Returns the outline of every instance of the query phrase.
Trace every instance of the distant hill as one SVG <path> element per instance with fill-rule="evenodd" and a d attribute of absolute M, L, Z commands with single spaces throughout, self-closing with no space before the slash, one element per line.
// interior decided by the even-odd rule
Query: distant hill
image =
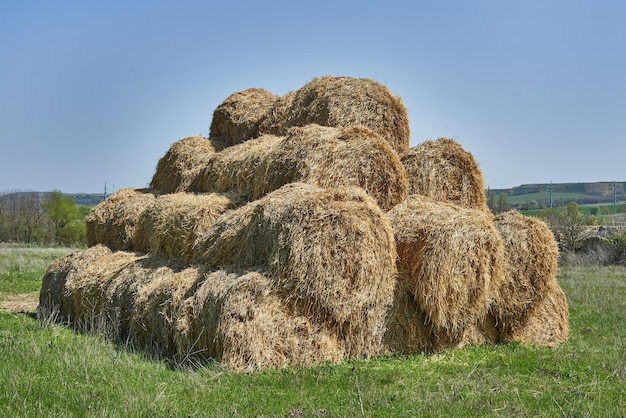
<path fill-rule="evenodd" d="M 102 202 L 104 199 L 103 193 L 93 194 L 81 193 L 71 194 L 67 194 L 63 194 L 73 198 L 78 206 L 83 205 L 92 207 Z"/>
<path fill-rule="evenodd" d="M 64 196 L 68 196 L 73 198 L 78 206 L 82 205 L 92 207 L 98 204 L 104 200 L 103 193 L 94 194 L 82 193 L 76 193 L 72 194 L 68 193 L 63 193 Z M 12 195 L 20 195 L 33 194 L 37 195 L 38 199 L 42 201 L 47 199 L 51 192 L 42 192 L 20 191 L 15 191 L 17 192 L 0 193 L 0 199 L 7 200 Z"/>
<path fill-rule="evenodd" d="M 494 194 L 497 198 L 502 192 L 506 195 L 508 204 L 517 209 L 538 209 L 550 207 L 550 200 L 552 197 L 552 206 L 557 207 L 566 206 L 569 202 L 574 201 L 580 205 L 607 204 L 619 203 L 626 201 L 625 188 L 626 190 L 626 182 L 595 182 L 591 183 L 563 183 L 527 184 L 507 189 L 490 189 L 487 193 Z"/>

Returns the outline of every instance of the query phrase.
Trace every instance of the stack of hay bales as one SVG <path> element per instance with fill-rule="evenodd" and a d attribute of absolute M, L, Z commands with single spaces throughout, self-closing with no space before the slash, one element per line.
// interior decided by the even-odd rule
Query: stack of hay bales
<path fill-rule="evenodd" d="M 209 138 L 189 137 L 176 142 L 158 162 L 149 189 L 122 189 L 94 208 L 87 219 L 88 248 L 51 263 L 43 279 L 38 315 L 43 318 L 54 317 L 82 330 L 92 330 L 125 339 L 178 361 L 211 359 L 237 371 L 310 364 L 393 353 L 433 352 L 443 348 L 510 340 L 551 345 L 567 340 L 567 304 L 555 279 L 557 251 L 550 231 L 541 223 L 514 213 L 493 217 L 486 206 L 482 175 L 472 156 L 453 140 L 428 141 L 409 150 L 407 109 L 383 86 L 371 80 L 326 76 L 281 97 L 262 89 L 250 89 L 230 95 L 214 112 Z"/>

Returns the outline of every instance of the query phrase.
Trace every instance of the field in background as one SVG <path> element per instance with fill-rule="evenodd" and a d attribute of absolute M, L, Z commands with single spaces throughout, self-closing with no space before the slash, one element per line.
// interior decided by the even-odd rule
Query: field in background
<path fill-rule="evenodd" d="M 0 304 L 0 350 L 4 358 L 0 365 L 0 416 L 273 416 L 485 416 L 623 416 L 626 400 L 623 388 L 626 383 L 626 267 L 561 267 L 557 279 L 569 298 L 571 341 L 555 349 L 537 348 L 513 344 L 445 351 L 431 356 L 417 355 L 356 361 L 310 368 L 294 368 L 236 375 L 211 364 L 197 369 L 179 369 L 176 365 L 145 352 L 135 350 L 123 342 L 110 342 L 97 335 L 79 334 L 61 326 L 37 321 L 32 309 L 9 309 Z M 38 292 L 45 267 L 55 258 L 71 250 L 2 246 L 0 250 L 0 300 L 10 295 L 14 298 Z"/>
<path fill-rule="evenodd" d="M 573 200 L 581 206 L 585 205 L 601 207 L 607 207 L 611 213 L 621 213 L 626 212 L 626 182 L 595 182 L 593 183 L 581 183 L 527 184 L 507 189 L 491 189 L 487 191 L 498 201 L 500 195 L 505 195 L 507 203 L 512 207 L 523 212 L 549 208 L 551 199 L 554 208 L 564 207 Z"/>

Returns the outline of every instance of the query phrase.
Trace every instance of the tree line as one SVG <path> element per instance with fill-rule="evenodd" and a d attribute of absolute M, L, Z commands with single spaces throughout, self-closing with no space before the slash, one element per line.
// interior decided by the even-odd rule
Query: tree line
<path fill-rule="evenodd" d="M 0 195 L 0 242 L 73 246 L 86 245 L 85 218 L 91 208 L 83 205 L 78 206 L 73 198 L 62 194 L 58 189 L 52 192 L 44 194 L 36 192 L 13 192 Z"/>

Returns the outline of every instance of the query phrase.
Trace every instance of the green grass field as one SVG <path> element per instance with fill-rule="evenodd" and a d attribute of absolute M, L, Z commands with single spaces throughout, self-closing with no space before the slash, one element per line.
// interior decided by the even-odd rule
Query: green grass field
<path fill-rule="evenodd" d="M 542 202 L 549 202 L 550 198 L 549 192 L 540 192 L 538 193 L 531 193 L 519 195 L 507 195 L 507 202 L 511 204 L 523 204 L 528 203 L 532 201 Z M 558 200 L 565 201 L 570 201 L 579 199 L 583 199 L 588 197 L 588 195 L 581 193 L 554 192 L 552 197 L 554 201 Z"/>
<path fill-rule="evenodd" d="M 132 349 L 123 342 L 110 342 L 97 335 L 79 334 L 62 326 L 37 321 L 32 313 L 0 312 L 0 416 L 40 417 L 45 416 L 157 416 L 191 417 L 236 416 L 503 416 L 565 416 L 624 417 L 626 408 L 626 269 L 622 267 L 562 267 L 557 278 L 567 294 L 570 310 L 571 337 L 569 342 L 555 349 L 509 344 L 447 351 L 429 356 L 419 355 L 352 361 L 336 365 L 266 371 L 249 374 L 234 374 L 212 364 L 196 369 L 179 369 L 169 362 Z M 37 290 L 45 268 L 52 256 L 48 250 L 41 252 L 34 249 L 4 248 L 0 265 L 0 296 Z M 28 274 L 15 273 L 17 263 L 22 271 L 29 270 Z"/>

